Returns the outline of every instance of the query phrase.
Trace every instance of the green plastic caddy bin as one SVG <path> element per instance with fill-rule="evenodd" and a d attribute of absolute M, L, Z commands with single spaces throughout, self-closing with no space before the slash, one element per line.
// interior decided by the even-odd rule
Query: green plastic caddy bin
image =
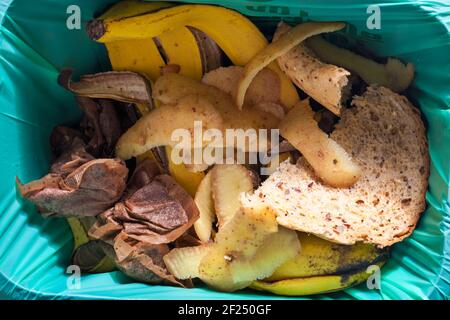
<path fill-rule="evenodd" d="M 15 187 L 15 177 L 19 176 L 26 182 L 39 178 L 48 172 L 51 156 L 48 140 L 53 126 L 63 123 L 71 124 L 79 121 L 81 114 L 72 96 L 56 84 L 58 73 L 63 67 L 71 67 L 79 74 L 110 70 L 107 54 L 103 46 L 90 40 L 83 29 L 68 30 L 66 21 L 70 14 L 69 6 L 76 5 L 80 8 L 83 26 L 95 16 L 101 13 L 116 1 L 112 0 L 0 0 L 0 298 L 15 299 L 286 299 L 275 295 L 246 290 L 231 294 L 216 292 L 205 287 L 188 289 L 166 286 L 154 286 L 138 283 L 118 272 L 82 276 L 80 289 L 68 289 L 71 274 L 66 272 L 73 244 L 70 229 L 64 219 L 43 219 L 33 207 L 21 200 Z M 301 298 L 328 299 L 448 299 L 450 292 L 450 87 L 450 1 L 390 1 L 379 3 L 363 0 L 257 0 L 251 1 L 230 0 L 216 2 L 245 14 L 264 30 L 268 29 L 281 19 L 293 22 L 312 20 L 325 21 L 346 21 L 349 26 L 329 39 L 349 48 L 361 47 L 380 57 L 393 56 L 414 64 L 416 69 L 415 81 L 409 91 L 409 97 L 421 109 L 428 131 L 431 171 L 427 196 L 427 208 L 412 236 L 393 247 L 392 257 L 381 271 L 381 289 L 372 291 L 364 284 L 339 292 Z M 367 20 L 372 11 L 367 8 L 373 4 L 378 5 L 381 13 L 380 29 L 368 29 Z M 216 3 L 198 0 L 193 3 Z"/>

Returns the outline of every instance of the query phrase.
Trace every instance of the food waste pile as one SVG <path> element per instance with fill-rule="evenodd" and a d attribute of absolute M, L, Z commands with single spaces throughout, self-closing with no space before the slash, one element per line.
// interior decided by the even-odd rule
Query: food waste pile
<path fill-rule="evenodd" d="M 237 12 L 217 6 L 130 1 L 122 1 L 86 26 L 90 39 L 106 45 L 113 70 L 72 79 L 72 69 L 61 70 L 58 81 L 62 88 L 72 92 L 84 115 L 80 123 L 72 127 L 62 125 L 55 127 L 50 137 L 54 159 L 47 176 L 28 183 L 17 182 L 21 195 L 33 203 L 44 217 L 66 217 L 74 236 L 73 263 L 86 273 L 121 271 L 136 281 L 189 288 L 205 284 L 217 290 L 230 292 L 247 288 L 285 295 L 306 295 L 342 290 L 368 279 L 367 266 L 381 266 L 388 260 L 390 247 L 412 233 L 424 209 L 429 169 L 428 149 L 425 128 L 418 109 L 404 95 L 414 78 L 414 66 L 392 57 L 376 61 L 328 42 L 323 35 L 345 29 L 345 22 L 307 22 L 292 26 L 280 21 L 269 41 L 251 21 Z M 228 132 L 248 133 L 241 141 Z"/>

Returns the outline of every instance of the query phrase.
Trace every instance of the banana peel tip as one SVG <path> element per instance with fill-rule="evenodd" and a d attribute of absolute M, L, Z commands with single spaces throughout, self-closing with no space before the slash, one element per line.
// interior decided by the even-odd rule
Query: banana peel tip
<path fill-rule="evenodd" d="M 89 38 L 96 41 L 100 39 L 107 31 L 105 25 L 101 19 L 96 19 L 89 21 L 86 28 L 87 33 Z"/>

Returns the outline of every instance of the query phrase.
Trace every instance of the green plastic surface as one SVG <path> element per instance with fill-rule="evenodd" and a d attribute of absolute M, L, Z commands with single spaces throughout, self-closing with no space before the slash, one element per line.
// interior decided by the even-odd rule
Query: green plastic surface
<path fill-rule="evenodd" d="M 0 275 L 0 298 L 27 299 L 71 299 L 75 298 L 152 299 L 256 299 L 285 298 L 251 291 L 244 291 L 232 294 L 220 293 L 205 288 L 187 289 L 164 286 L 151 286 L 134 282 L 119 272 L 82 276 L 80 290 L 69 290 L 67 286 L 70 274 L 66 273 L 72 248 L 72 235 L 64 219 L 43 219 L 34 208 L 20 200 L 15 189 L 15 175 L 26 182 L 39 178 L 47 172 L 50 159 L 48 138 L 52 128 L 59 123 L 73 123 L 79 120 L 80 114 L 73 97 L 56 84 L 58 70 L 68 66 L 74 68 L 77 74 L 92 73 L 110 68 L 105 49 L 99 44 L 90 41 L 83 30 L 70 30 L 66 29 L 67 7 L 76 3 L 81 9 L 83 24 L 106 9 L 114 0 L 42 0 L 31 5 L 29 0 L 0 0 Z M 450 6 L 443 1 L 391 1 L 378 4 L 381 9 L 381 30 L 368 30 L 366 25 L 368 1 L 362 0 L 268 0 L 240 1 L 220 1 L 220 3 L 250 16 L 264 30 L 269 30 L 281 18 L 294 22 L 309 20 L 347 21 L 350 26 L 330 39 L 340 45 L 363 48 L 380 57 L 395 56 L 416 66 L 416 78 L 408 95 L 420 107 L 427 125 L 431 159 L 431 173 L 427 198 L 428 207 L 412 236 L 394 247 L 392 258 L 382 270 L 381 290 L 369 290 L 364 284 L 341 292 L 305 298 L 339 299 L 448 299 L 450 291 L 450 221 L 449 188 L 450 168 Z M 192 1 L 199 3 L 214 3 L 214 1 Z"/>

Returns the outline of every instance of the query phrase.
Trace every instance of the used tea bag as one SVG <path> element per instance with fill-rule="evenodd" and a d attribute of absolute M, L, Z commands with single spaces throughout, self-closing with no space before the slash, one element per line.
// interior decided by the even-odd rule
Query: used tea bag
<path fill-rule="evenodd" d="M 173 242 L 188 230 L 199 216 L 198 210 L 191 196 L 168 175 L 156 175 L 158 171 L 157 166 L 151 160 L 147 159 L 138 166 L 128 186 L 124 199 L 113 207 L 98 216 L 98 221 L 89 232 L 94 238 L 109 241 L 120 231 L 133 239 L 151 244 L 161 244 Z"/>
<path fill-rule="evenodd" d="M 117 268 L 130 277 L 141 282 L 153 284 L 168 283 L 178 285 L 184 287 L 192 287 L 192 283 L 190 280 L 186 281 L 177 280 L 174 276 L 170 274 L 165 265 L 162 257 L 170 251 L 168 244 L 150 244 L 130 239 L 125 233 L 121 233 L 116 237 L 113 245 L 104 243 L 104 252 L 115 261 Z"/>
<path fill-rule="evenodd" d="M 95 216 L 109 208 L 120 199 L 125 189 L 128 174 L 128 170 L 123 161 L 118 159 L 95 159 L 85 151 L 82 141 L 75 137 L 70 149 L 63 153 L 52 166 L 50 173 L 41 179 L 23 185 L 17 177 L 17 185 L 23 197 L 28 199 L 36 205 L 43 216 L 47 217 L 54 216 L 74 217 Z"/>

